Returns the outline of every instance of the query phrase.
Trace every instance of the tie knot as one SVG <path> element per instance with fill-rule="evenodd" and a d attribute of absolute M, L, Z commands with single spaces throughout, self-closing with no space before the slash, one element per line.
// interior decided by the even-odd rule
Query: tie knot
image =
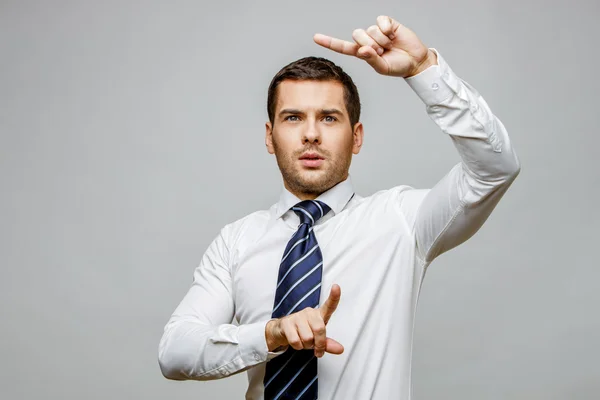
<path fill-rule="evenodd" d="M 299 203 L 292 207 L 292 209 L 299 217 L 302 224 L 307 224 L 311 227 L 317 221 L 330 211 L 330 207 L 329 207 L 324 203 L 320 201 L 316 200 L 306 200 Z"/>

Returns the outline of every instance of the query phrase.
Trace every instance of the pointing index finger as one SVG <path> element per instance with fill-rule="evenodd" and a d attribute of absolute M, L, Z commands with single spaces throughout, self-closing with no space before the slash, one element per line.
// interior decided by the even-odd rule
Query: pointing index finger
<path fill-rule="evenodd" d="M 327 324 L 330 318 L 336 309 L 339 303 L 341 295 L 341 289 L 339 285 L 335 284 L 331 288 L 330 294 L 329 296 L 321 308 L 320 308 L 323 320 Z"/>
<path fill-rule="evenodd" d="M 335 38 L 325 35 L 317 33 L 313 38 L 316 43 L 324 47 L 342 54 L 356 56 L 357 52 L 360 47 L 358 44 Z"/>

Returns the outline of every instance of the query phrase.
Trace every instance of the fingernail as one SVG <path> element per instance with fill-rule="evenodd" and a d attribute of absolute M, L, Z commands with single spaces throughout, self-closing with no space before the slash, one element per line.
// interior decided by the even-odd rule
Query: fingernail
<path fill-rule="evenodd" d="M 395 35 L 394 34 L 390 34 L 388 37 L 392 40 L 396 39 L 395 38 Z"/>
<path fill-rule="evenodd" d="M 378 48 L 377 53 L 379 54 L 377 55 L 381 55 L 383 54 L 383 50 L 382 48 Z"/>

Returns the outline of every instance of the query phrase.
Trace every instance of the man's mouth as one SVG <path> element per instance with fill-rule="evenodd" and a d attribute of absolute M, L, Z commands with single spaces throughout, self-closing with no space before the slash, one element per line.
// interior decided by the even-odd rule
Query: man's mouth
<path fill-rule="evenodd" d="M 323 162 L 324 161 L 324 157 L 323 157 L 317 153 L 305 153 L 299 158 L 303 166 L 311 168 L 315 168 L 320 166 Z"/>
<path fill-rule="evenodd" d="M 300 157 L 301 161 L 303 159 L 314 160 L 321 159 L 321 160 L 325 158 L 321 156 L 317 153 L 305 153 Z"/>

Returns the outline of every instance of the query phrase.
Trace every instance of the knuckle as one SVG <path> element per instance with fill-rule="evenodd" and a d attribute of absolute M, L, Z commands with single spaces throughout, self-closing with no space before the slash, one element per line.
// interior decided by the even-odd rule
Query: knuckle
<path fill-rule="evenodd" d="M 293 348 L 297 350 L 304 348 L 300 340 L 299 339 L 295 339 L 291 341 L 289 341 L 289 345 Z"/>
<path fill-rule="evenodd" d="M 313 342 L 313 336 L 311 335 L 303 335 L 302 337 L 301 335 L 301 340 L 302 344 L 307 345 L 311 345 Z"/>
<path fill-rule="evenodd" d="M 302 318 L 302 319 L 306 319 L 310 316 L 312 312 L 312 308 L 308 307 L 306 308 L 305 308 L 299 312 L 299 316 L 303 317 Z"/>
<path fill-rule="evenodd" d="M 317 324 L 314 329 L 314 333 L 318 335 L 324 335 L 326 332 L 326 328 L 324 324 L 320 323 L 321 324 Z"/>
<path fill-rule="evenodd" d="M 367 28 L 367 32 L 370 34 L 376 33 L 378 30 L 379 29 L 378 26 L 374 25 L 372 25 Z"/>
<path fill-rule="evenodd" d="M 282 330 L 286 330 L 288 328 L 292 325 L 292 321 L 288 318 L 281 320 L 281 326 Z"/>
<path fill-rule="evenodd" d="M 296 331 L 296 325 L 290 322 L 289 323 L 282 327 L 282 331 L 283 331 L 287 334 L 285 335 L 289 335 Z"/>

